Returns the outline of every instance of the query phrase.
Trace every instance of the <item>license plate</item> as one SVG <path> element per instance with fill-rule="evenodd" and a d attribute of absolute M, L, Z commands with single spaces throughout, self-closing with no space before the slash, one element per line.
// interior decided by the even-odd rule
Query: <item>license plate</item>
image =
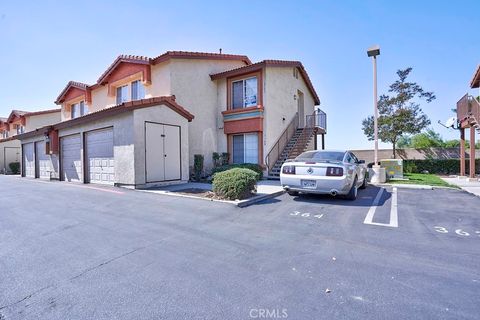
<path fill-rule="evenodd" d="M 316 188 L 316 181 L 314 180 L 302 180 L 301 183 L 303 188 Z"/>

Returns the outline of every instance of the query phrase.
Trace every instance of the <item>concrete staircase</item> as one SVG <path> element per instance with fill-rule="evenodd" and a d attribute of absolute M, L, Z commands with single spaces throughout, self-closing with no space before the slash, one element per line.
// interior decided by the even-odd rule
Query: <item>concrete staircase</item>
<path fill-rule="evenodd" d="M 268 177 L 271 179 L 279 179 L 281 167 L 287 159 L 293 159 L 302 153 L 306 151 L 308 145 L 314 138 L 316 131 L 311 128 L 298 128 L 293 135 L 285 147 L 277 160 L 272 168 L 269 172 Z"/>

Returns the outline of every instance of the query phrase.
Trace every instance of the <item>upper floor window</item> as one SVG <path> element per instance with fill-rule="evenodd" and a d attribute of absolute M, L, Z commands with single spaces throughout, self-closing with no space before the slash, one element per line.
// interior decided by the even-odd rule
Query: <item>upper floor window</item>
<path fill-rule="evenodd" d="M 253 77 L 249 78 L 232 82 L 232 108 L 235 109 L 244 108 L 254 106 L 256 106 L 258 102 L 257 101 L 258 94 L 257 77 Z"/>
<path fill-rule="evenodd" d="M 125 86 L 117 87 L 116 92 L 116 101 L 117 105 L 128 101 L 128 85 L 123 85 Z"/>
<path fill-rule="evenodd" d="M 137 100 L 144 99 L 145 97 L 145 89 L 143 83 L 139 80 L 138 80 L 131 83 L 131 92 L 132 100 Z"/>
<path fill-rule="evenodd" d="M 145 89 L 143 83 L 139 80 L 135 80 L 137 81 L 134 81 L 129 84 L 119 87 L 117 87 L 116 92 L 116 103 L 119 104 L 129 101 L 143 99 L 145 96 Z"/>
<path fill-rule="evenodd" d="M 8 138 L 9 134 L 10 133 L 6 130 L 5 130 L 3 131 L 2 131 L 1 135 L 3 139 L 4 139 Z"/>
<path fill-rule="evenodd" d="M 71 117 L 72 119 L 88 114 L 88 108 L 85 104 L 84 101 L 81 101 L 77 103 L 71 105 Z"/>
<path fill-rule="evenodd" d="M 25 127 L 22 125 L 17 124 L 16 127 L 16 134 L 23 134 L 25 130 Z"/>

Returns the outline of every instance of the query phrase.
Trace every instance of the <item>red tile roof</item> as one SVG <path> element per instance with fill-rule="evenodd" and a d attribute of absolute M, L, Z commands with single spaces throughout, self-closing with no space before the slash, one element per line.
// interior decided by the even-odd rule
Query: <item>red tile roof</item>
<path fill-rule="evenodd" d="M 472 79 L 470 83 L 471 88 L 479 88 L 480 86 L 480 65 L 478 65 L 475 73 L 474 74 Z"/>
<path fill-rule="evenodd" d="M 237 68 L 214 74 L 210 75 L 211 79 L 213 80 L 240 75 L 252 72 L 257 71 L 266 67 L 297 67 L 299 70 L 306 84 L 314 98 L 316 106 L 320 104 L 320 100 L 315 90 L 306 70 L 301 62 L 297 61 L 273 60 L 264 60 L 259 62 L 245 66 Z"/>
<path fill-rule="evenodd" d="M 142 56 L 130 55 L 119 55 L 114 61 L 107 69 L 99 78 L 97 81 L 97 84 L 102 84 L 102 83 L 115 69 L 120 63 L 124 62 L 128 63 L 147 64 L 151 64 L 151 59 L 147 57 Z"/>
<path fill-rule="evenodd" d="M 33 116 L 47 114 L 52 113 L 61 112 L 61 108 L 57 108 L 55 109 L 43 110 L 31 112 L 26 113 L 25 116 Z"/>
<path fill-rule="evenodd" d="M 50 130 L 54 130 L 66 128 L 86 123 L 122 113 L 132 111 L 137 109 L 159 105 L 163 105 L 171 109 L 187 119 L 190 123 L 193 120 L 194 116 L 187 110 L 176 102 L 174 96 L 162 96 L 158 97 L 150 98 L 139 100 L 126 102 L 115 106 L 99 110 L 80 117 L 65 121 L 55 124 L 36 129 L 36 130 L 15 136 L 19 139 L 24 139 L 36 136 L 47 132 Z"/>
<path fill-rule="evenodd" d="M 29 113 L 28 111 L 12 110 L 8 118 L 7 117 L 7 122 L 11 122 L 13 117 L 18 116 L 16 117 L 20 117 L 24 115 Z"/>
<path fill-rule="evenodd" d="M 69 81 L 65 87 L 62 91 L 57 98 L 55 102 L 57 104 L 59 104 L 62 98 L 67 94 L 68 90 L 72 87 L 82 90 L 86 91 L 88 85 L 84 83 L 73 81 Z"/>
<path fill-rule="evenodd" d="M 245 55 L 240 55 L 215 53 L 199 52 L 177 51 L 168 51 L 152 59 L 153 65 L 167 60 L 172 58 L 181 59 L 206 59 L 229 60 L 239 60 L 243 61 L 247 65 L 251 64 L 250 59 Z"/>

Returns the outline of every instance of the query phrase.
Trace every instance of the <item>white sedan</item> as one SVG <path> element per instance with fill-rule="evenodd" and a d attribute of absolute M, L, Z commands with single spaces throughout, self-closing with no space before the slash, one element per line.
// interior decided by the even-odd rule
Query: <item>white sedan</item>
<path fill-rule="evenodd" d="M 288 160 L 282 165 L 280 177 L 282 188 L 294 197 L 300 193 L 329 194 L 333 196 L 342 195 L 351 200 L 355 200 L 357 196 L 358 188 L 365 188 L 367 184 L 365 160 L 358 160 L 356 156 L 350 151 L 333 151 L 317 150 L 303 153 L 293 160 Z"/>

